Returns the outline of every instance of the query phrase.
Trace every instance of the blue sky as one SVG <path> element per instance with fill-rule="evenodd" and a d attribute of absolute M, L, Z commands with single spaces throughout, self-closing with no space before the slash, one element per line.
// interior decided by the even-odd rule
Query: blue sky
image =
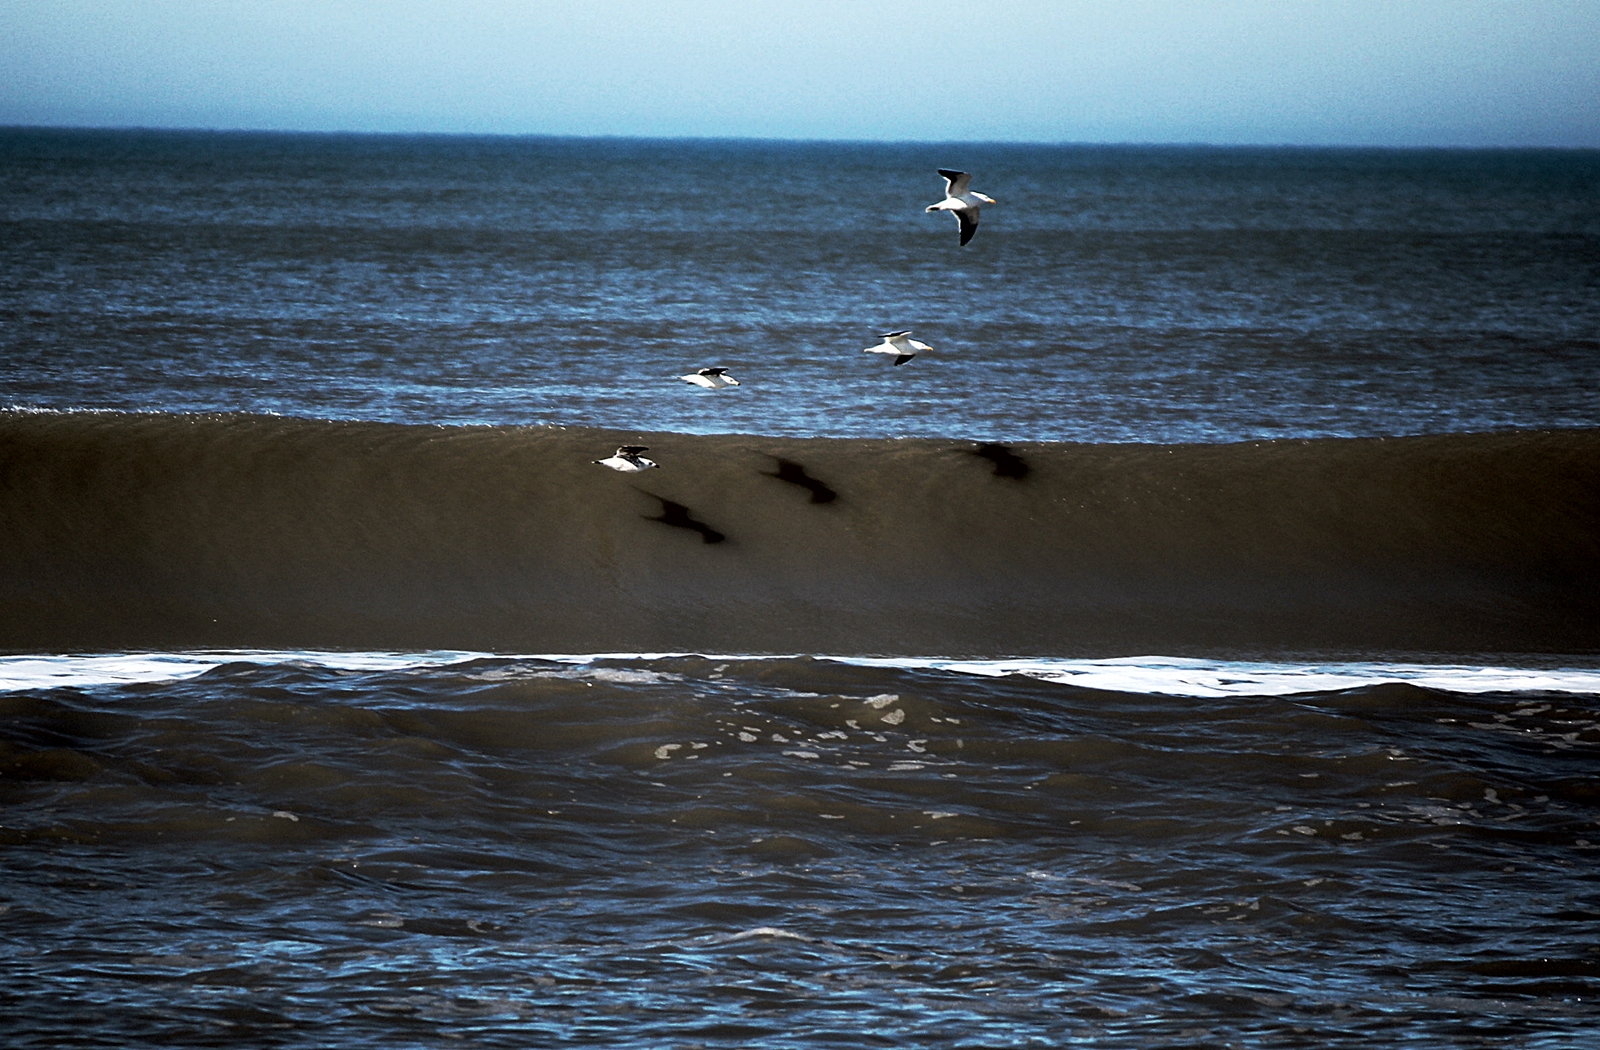
<path fill-rule="evenodd" d="M 1083 142 L 1179 142 L 1453 146 L 1600 146 L 1600 0 L 991 0 L 987 3 L 803 0 L 427 0 L 0 0 L 0 124 L 543 134 Z"/>

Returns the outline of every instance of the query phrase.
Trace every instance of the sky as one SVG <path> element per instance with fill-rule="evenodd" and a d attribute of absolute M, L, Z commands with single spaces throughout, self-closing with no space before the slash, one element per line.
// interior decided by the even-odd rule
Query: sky
<path fill-rule="evenodd" d="M 0 125 L 894 140 L 1445 146 L 1600 147 L 1600 0 L 918 0 L 194 0 L 0 0 Z"/>

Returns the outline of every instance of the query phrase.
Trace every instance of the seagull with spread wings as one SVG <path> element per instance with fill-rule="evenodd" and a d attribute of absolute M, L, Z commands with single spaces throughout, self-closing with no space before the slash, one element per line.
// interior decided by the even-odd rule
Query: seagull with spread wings
<path fill-rule="evenodd" d="M 721 389 L 740 385 L 738 381 L 728 374 L 728 369 L 724 367 L 709 367 L 678 377 L 684 381 L 708 389 Z"/>
<path fill-rule="evenodd" d="M 657 463 L 639 454 L 648 451 L 648 447 L 637 445 L 624 445 L 617 448 L 614 456 L 592 462 L 622 472 L 639 472 L 658 467 Z"/>
<path fill-rule="evenodd" d="M 929 351 L 933 349 L 930 345 L 910 338 L 910 329 L 881 334 L 883 342 L 874 346 L 866 348 L 862 352 L 892 354 L 897 355 L 894 364 L 900 365 L 912 360 L 919 351 Z"/>
<path fill-rule="evenodd" d="M 982 193 L 970 190 L 971 174 L 949 169 L 938 169 L 938 173 L 946 179 L 946 199 L 925 208 L 925 212 L 946 211 L 954 214 L 959 224 L 960 244 L 964 246 L 972 239 L 978 226 L 981 203 L 997 203 L 994 199 Z"/>

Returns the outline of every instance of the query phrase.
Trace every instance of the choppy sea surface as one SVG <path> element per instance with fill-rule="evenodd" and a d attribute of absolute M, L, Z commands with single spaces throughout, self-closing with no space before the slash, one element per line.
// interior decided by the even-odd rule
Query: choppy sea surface
<path fill-rule="evenodd" d="M 1296 150 L 363 137 L 0 129 L 0 1038 L 6 1046 L 529 1047 L 1573 1047 L 1600 1045 L 1600 611 L 1600 456 L 1600 153 Z M 964 168 L 994 198 L 970 246 L 938 214 L 939 166 Z M 643 433 L 662 463 L 645 484 L 589 462 Z M 902 327 L 936 347 L 903 366 L 859 350 Z M 675 377 L 727 365 L 740 387 L 704 392 Z"/>
<path fill-rule="evenodd" d="M 613 1045 L 1582 1046 L 1600 1020 L 1595 762 L 1600 741 L 1595 669 L 1267 665 L 1158 660 L 984 664 L 689 656 L 509 657 L 480 654 L 179 653 L 4 660 L 4 962 L 8 1045 Z"/>

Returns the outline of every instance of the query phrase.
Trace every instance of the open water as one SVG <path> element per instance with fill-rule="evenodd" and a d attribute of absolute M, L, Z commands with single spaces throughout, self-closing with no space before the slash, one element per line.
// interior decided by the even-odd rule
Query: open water
<path fill-rule="evenodd" d="M 1580 1047 L 1600 1043 L 1600 154 L 360 137 L 7 129 L 0 136 L 0 1029 L 7 1046 L 949 1046 Z M 938 167 L 966 168 L 995 203 L 965 249 L 938 200 Z M 859 350 L 902 327 L 936 348 L 900 367 Z M 647 444 L 660 469 L 624 476 L 593 464 L 621 443 Z M 726 365 L 741 386 L 705 392 L 675 377 Z"/>

